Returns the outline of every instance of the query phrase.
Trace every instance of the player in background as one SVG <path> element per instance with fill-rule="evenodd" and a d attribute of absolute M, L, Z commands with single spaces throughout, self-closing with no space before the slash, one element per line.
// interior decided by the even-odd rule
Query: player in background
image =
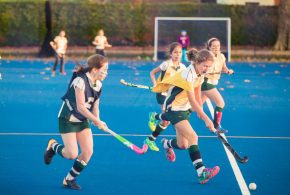
<path fill-rule="evenodd" d="M 168 51 L 170 58 L 167 60 L 163 62 L 157 67 L 153 69 L 150 73 L 150 77 L 153 84 L 153 86 L 155 86 L 164 79 L 168 78 L 185 69 L 186 67 L 185 65 L 181 63 L 182 47 L 182 45 L 176 42 L 174 42 L 169 45 L 169 51 Z M 149 121 L 148 125 L 152 132 L 153 131 L 151 135 L 147 137 L 145 141 L 144 141 L 152 151 L 159 151 L 159 149 L 156 144 L 155 141 L 159 134 L 166 129 L 170 122 L 166 121 L 161 121 L 158 125 L 154 117 L 154 113 L 149 113 Z M 156 96 L 157 102 L 160 106 L 163 113 L 162 106 L 167 95 L 166 91 L 161 93 L 157 93 Z M 155 75 L 160 72 L 159 76 L 157 80 L 156 79 Z"/>
<path fill-rule="evenodd" d="M 65 75 L 66 75 L 66 73 L 64 69 L 64 65 L 65 53 L 66 53 L 68 40 L 67 40 L 65 31 L 63 30 L 61 30 L 58 36 L 55 37 L 53 41 L 50 42 L 51 47 L 54 49 L 55 53 L 55 61 L 54 65 L 52 69 L 52 76 L 55 76 L 55 72 L 59 61 L 60 61 L 60 74 Z"/>
<path fill-rule="evenodd" d="M 152 90 L 154 92 L 160 92 L 167 91 L 168 93 L 163 105 L 165 112 L 161 114 L 155 114 L 155 120 L 164 120 L 169 121 L 174 127 L 176 131 L 176 138 L 170 139 L 162 139 L 163 147 L 165 149 L 167 158 L 170 162 L 174 162 L 176 158 L 175 153 L 173 149 L 188 150 L 191 161 L 197 172 L 199 182 L 203 184 L 207 182 L 219 172 L 220 168 L 216 166 L 212 168 L 206 168 L 203 162 L 198 144 L 198 136 L 190 123 L 190 115 L 192 111 L 196 112 L 199 118 L 203 120 L 211 132 L 215 130 L 213 123 L 207 115 L 203 112 L 200 92 L 201 94 L 201 86 L 204 79 L 204 75 L 209 67 L 211 67 L 214 61 L 214 57 L 210 51 L 206 50 L 197 51 L 196 49 L 191 49 L 188 54 L 191 64 L 191 65 L 181 72 L 177 73 L 173 76 L 166 79 L 156 85 Z"/>
<path fill-rule="evenodd" d="M 58 115 L 59 130 L 63 143 L 63 145 L 52 139 L 49 140 L 44 156 L 44 160 L 45 164 L 50 164 L 55 154 L 57 154 L 66 159 L 75 160 L 73 166 L 66 176 L 63 180 L 64 187 L 71 189 L 78 190 L 82 188 L 76 183 L 76 179 L 87 165 L 93 153 L 93 138 L 91 129 L 89 125 L 89 120 L 101 130 L 105 130 L 107 127 L 106 123 L 100 119 L 99 102 L 102 90 L 102 81 L 106 78 L 108 69 L 108 60 L 103 56 L 97 54 L 90 56 L 87 60 L 87 67 L 83 67 L 79 66 L 73 74 L 66 93 L 62 98 L 63 102 Z M 80 147 L 81 153 L 79 153 L 78 147 Z"/>
<path fill-rule="evenodd" d="M 190 39 L 185 30 L 182 30 L 180 36 L 178 37 L 178 41 L 182 46 L 182 62 L 188 62 L 188 60 L 186 56 L 186 54 L 187 50 L 190 45 Z"/>
<path fill-rule="evenodd" d="M 216 106 L 214 112 L 214 117 L 213 121 L 214 123 L 214 127 L 218 130 L 224 131 L 223 130 L 221 126 L 222 112 L 225 106 L 225 103 L 223 98 L 220 93 L 217 89 L 216 87 L 218 83 L 221 76 L 221 73 L 232 74 L 235 72 L 233 70 L 228 68 L 226 64 L 226 60 L 225 56 L 221 52 L 221 46 L 220 41 L 219 39 L 214 37 L 214 38 L 209 39 L 207 42 L 207 49 L 211 51 L 213 53 L 214 57 L 214 62 L 212 67 L 210 67 L 206 75 L 205 76 L 204 82 L 202 85 L 201 90 L 202 90 L 201 94 L 203 103 L 205 102 L 207 98 L 214 102 Z"/>
<path fill-rule="evenodd" d="M 96 46 L 96 54 L 99 54 L 105 56 L 105 51 L 104 51 L 106 47 L 111 47 L 113 46 L 108 43 L 107 37 L 106 37 L 103 29 L 100 29 L 97 34 L 97 35 L 92 43 L 92 44 Z"/>

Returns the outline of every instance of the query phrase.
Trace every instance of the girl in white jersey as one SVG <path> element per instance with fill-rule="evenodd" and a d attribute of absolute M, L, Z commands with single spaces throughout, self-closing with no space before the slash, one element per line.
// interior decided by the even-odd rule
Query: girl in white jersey
<path fill-rule="evenodd" d="M 52 69 L 52 76 L 55 76 L 55 72 L 59 61 L 60 61 L 60 74 L 65 75 L 66 75 L 66 73 L 64 69 L 64 64 L 65 54 L 67 49 L 67 45 L 68 41 L 66 37 L 64 36 L 66 35 L 64 30 L 61 30 L 58 36 L 55 37 L 53 41 L 50 42 L 51 47 L 54 49 L 55 53 L 55 61 L 54 65 Z"/>
<path fill-rule="evenodd" d="M 97 35 L 92 43 L 92 44 L 96 46 L 96 54 L 99 54 L 105 56 L 105 52 L 104 51 L 106 47 L 111 47 L 113 46 L 109 44 L 107 38 L 104 34 L 104 30 L 102 29 L 100 29 L 97 34 Z"/>
<path fill-rule="evenodd" d="M 189 51 L 188 56 L 192 63 L 184 71 L 180 72 L 156 85 L 152 90 L 154 92 L 160 92 L 167 91 L 168 93 L 164 105 L 165 113 L 154 116 L 158 120 L 166 120 L 171 122 L 176 131 L 176 138 L 168 140 L 164 139 L 162 140 L 164 148 L 166 152 L 167 159 L 171 162 L 175 162 L 175 154 L 173 149 L 177 149 L 181 150 L 184 149 L 188 150 L 191 161 L 197 172 L 198 177 L 198 181 L 202 184 L 206 183 L 211 178 L 215 176 L 219 171 L 218 165 L 212 168 L 205 168 L 198 145 L 198 137 L 191 125 L 189 121 L 190 113 L 194 110 L 200 118 L 204 121 L 206 125 L 211 131 L 215 130 L 212 122 L 202 109 L 202 105 L 200 93 L 201 93 L 201 85 L 204 79 L 204 74 L 208 68 L 212 66 L 214 60 L 212 54 L 207 50 L 198 51 L 193 49 Z"/>
<path fill-rule="evenodd" d="M 174 42 L 169 45 L 169 51 L 170 59 L 167 60 L 162 63 L 157 67 L 153 69 L 150 73 L 150 77 L 153 84 L 153 86 L 165 79 L 166 79 L 185 69 L 186 67 L 185 65 L 181 63 L 182 51 L 182 46 L 180 43 Z M 168 121 L 162 121 L 158 124 L 156 126 L 156 120 L 155 122 L 154 115 L 156 113 L 149 113 L 149 124 L 148 122 L 149 127 L 153 132 L 150 136 L 149 135 L 145 141 L 145 142 L 152 151 L 159 151 L 159 149 L 156 145 L 155 141 L 159 134 L 166 129 L 169 124 Z M 160 105 L 161 109 L 167 94 L 166 92 L 161 92 L 163 93 L 157 93 L 156 95 L 157 103 Z M 157 80 L 156 81 L 155 75 L 160 72 L 160 74 Z"/>
<path fill-rule="evenodd" d="M 219 92 L 216 87 L 221 76 L 221 73 L 232 74 L 235 72 L 227 67 L 225 62 L 226 60 L 225 56 L 221 53 L 220 48 L 220 40 L 216 38 L 212 38 L 208 40 L 207 45 L 208 49 L 214 54 L 214 62 L 212 67 L 210 68 L 205 76 L 205 79 L 201 89 L 202 91 L 201 96 L 202 94 L 202 98 L 203 104 L 207 98 L 208 98 L 215 103 L 216 107 L 215 106 L 214 117 L 214 125 L 216 129 L 221 130 L 222 130 L 221 125 L 222 112 L 225 105 L 223 98 Z"/>

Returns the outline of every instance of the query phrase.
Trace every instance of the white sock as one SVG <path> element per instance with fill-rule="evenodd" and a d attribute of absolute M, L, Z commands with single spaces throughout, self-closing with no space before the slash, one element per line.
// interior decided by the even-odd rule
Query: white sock
<path fill-rule="evenodd" d="M 68 173 L 65 179 L 70 181 L 74 179 L 74 177 L 69 173 Z"/>
<path fill-rule="evenodd" d="M 201 167 L 196 170 L 198 175 L 199 176 L 200 176 L 205 168 L 205 166 L 203 166 Z"/>
<path fill-rule="evenodd" d="M 165 140 L 163 144 L 163 148 L 165 149 L 169 149 L 168 144 L 169 140 Z"/>

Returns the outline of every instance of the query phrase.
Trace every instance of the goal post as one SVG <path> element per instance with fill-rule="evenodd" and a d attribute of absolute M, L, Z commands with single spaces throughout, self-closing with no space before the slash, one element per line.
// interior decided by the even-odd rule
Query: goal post
<path fill-rule="evenodd" d="M 226 55 L 227 61 L 231 61 L 231 19 L 223 17 L 155 17 L 154 43 L 154 54 L 153 58 L 155 61 L 164 59 L 166 55 L 167 47 L 171 42 L 177 42 L 177 38 L 180 34 L 182 30 L 185 30 L 190 39 L 190 47 L 194 47 L 198 49 L 205 48 L 206 41 L 211 38 L 214 37 L 218 38 L 221 42 L 221 51 Z"/>

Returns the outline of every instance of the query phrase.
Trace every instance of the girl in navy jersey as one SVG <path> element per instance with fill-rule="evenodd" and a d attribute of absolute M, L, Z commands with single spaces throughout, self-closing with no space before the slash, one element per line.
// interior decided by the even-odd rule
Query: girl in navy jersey
<path fill-rule="evenodd" d="M 63 143 L 63 144 L 58 143 L 55 139 L 49 139 L 44 156 L 44 160 L 46 164 L 50 164 L 54 155 L 57 154 L 66 159 L 75 159 L 73 166 L 64 179 L 63 182 L 64 187 L 77 190 L 82 189 L 76 182 L 76 178 L 87 165 L 93 153 L 93 138 L 91 129 L 89 125 L 89 120 L 100 129 L 103 130 L 107 128 L 107 124 L 100 119 L 99 102 L 102 90 L 102 81 L 106 78 L 108 69 L 108 59 L 105 57 L 97 54 L 90 56 L 87 60 L 87 64 L 86 68 L 79 66 L 73 74 L 66 93 L 62 98 L 63 102 L 58 115 L 59 129 Z M 77 150 L 79 145 L 81 152 Z"/>

